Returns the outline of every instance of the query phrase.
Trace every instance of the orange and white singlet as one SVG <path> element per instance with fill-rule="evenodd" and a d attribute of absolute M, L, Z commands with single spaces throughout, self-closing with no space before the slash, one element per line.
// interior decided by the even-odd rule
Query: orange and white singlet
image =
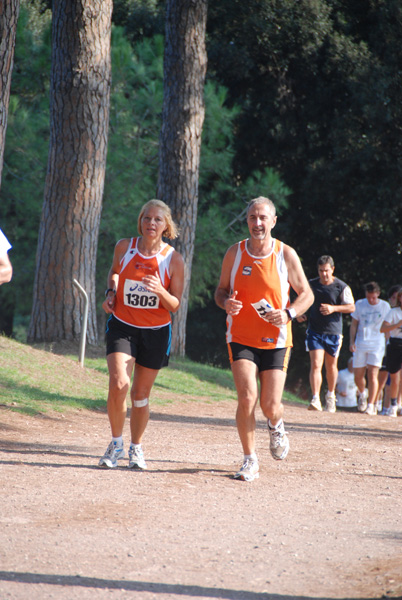
<path fill-rule="evenodd" d="M 289 306 L 289 293 L 288 272 L 283 253 L 283 243 L 273 238 L 271 252 L 263 257 L 251 255 L 247 248 L 247 239 L 238 243 L 236 257 L 232 268 L 230 281 L 231 292 L 238 291 L 236 298 L 242 302 L 243 306 L 238 315 L 227 317 L 227 328 L 226 339 L 227 343 L 234 342 L 260 349 L 270 349 L 292 347 L 292 341 L 291 322 L 278 328 L 263 319 L 264 310 L 262 304 L 265 308 L 284 309 Z"/>
<path fill-rule="evenodd" d="M 141 328 L 158 328 L 167 325 L 172 321 L 169 311 L 161 305 L 159 298 L 154 292 L 149 291 L 143 283 L 141 279 L 147 275 L 158 273 L 164 289 L 168 289 L 170 285 L 170 263 L 174 251 L 173 247 L 165 243 L 163 247 L 158 254 L 148 257 L 141 254 L 138 249 L 138 238 L 131 238 L 128 250 L 121 260 L 121 265 L 115 303 L 114 316 L 121 321 L 129 325 Z"/>

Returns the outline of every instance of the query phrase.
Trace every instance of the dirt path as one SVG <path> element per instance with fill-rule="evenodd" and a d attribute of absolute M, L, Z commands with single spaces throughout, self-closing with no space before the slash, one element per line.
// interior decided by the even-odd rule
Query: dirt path
<path fill-rule="evenodd" d="M 242 458 L 234 424 L 234 403 L 202 403 L 188 402 L 153 408 L 144 447 L 150 471 L 141 474 L 124 468 L 106 472 L 95 467 L 110 440 L 105 413 L 73 412 L 30 418 L 0 408 L 0 467 L 1 491 L 0 544 L 0 599 L 94 599 L 187 600 L 217 598 L 232 600 L 275 600 L 402 597 L 402 418 L 369 417 L 355 413 L 312 413 L 299 406 L 286 406 L 286 424 L 292 448 L 287 459 L 279 464 L 271 459 L 268 448 L 268 436 L 262 416 L 258 414 L 258 441 L 261 470 L 260 479 L 250 484 L 233 480 L 232 476 Z M 124 436 L 128 442 L 128 425 Z"/>

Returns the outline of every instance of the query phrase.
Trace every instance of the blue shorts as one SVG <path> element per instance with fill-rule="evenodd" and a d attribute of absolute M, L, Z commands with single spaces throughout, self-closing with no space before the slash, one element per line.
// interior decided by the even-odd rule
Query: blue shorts
<path fill-rule="evenodd" d="M 338 357 L 342 345 L 343 337 L 342 335 L 332 334 L 320 334 L 308 329 L 306 333 L 306 351 L 319 350 L 323 350 L 327 353 L 333 357 Z"/>

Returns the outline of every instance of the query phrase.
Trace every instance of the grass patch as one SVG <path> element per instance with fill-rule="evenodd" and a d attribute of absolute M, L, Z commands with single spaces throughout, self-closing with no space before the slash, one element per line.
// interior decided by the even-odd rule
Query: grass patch
<path fill-rule="evenodd" d="M 32 415 L 53 411 L 62 412 L 68 409 L 105 410 L 108 388 L 108 372 L 105 358 L 85 358 L 85 368 L 80 367 L 76 356 L 65 356 L 32 347 L 0 335 L 0 353 L 1 357 L 0 378 L 0 406 L 16 411 Z M 230 370 L 218 368 L 175 357 L 171 359 L 169 367 L 161 370 L 155 383 L 152 394 L 152 404 L 165 404 L 177 401 L 203 401 L 212 402 L 224 400 L 236 400 L 236 394 L 232 376 Z M 293 402 L 301 402 L 299 398 L 285 391 L 284 399 Z"/>

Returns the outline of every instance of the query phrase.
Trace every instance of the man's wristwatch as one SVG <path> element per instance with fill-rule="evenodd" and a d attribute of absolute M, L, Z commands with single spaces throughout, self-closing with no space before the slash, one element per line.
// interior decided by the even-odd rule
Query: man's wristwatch
<path fill-rule="evenodd" d="M 116 294 L 116 289 L 112 288 L 108 288 L 105 292 L 105 296 L 106 298 L 109 292 L 113 292 L 115 296 Z"/>
<path fill-rule="evenodd" d="M 284 309 L 287 314 L 289 318 L 289 320 L 293 320 L 296 316 L 296 312 L 294 308 L 286 308 Z"/>

